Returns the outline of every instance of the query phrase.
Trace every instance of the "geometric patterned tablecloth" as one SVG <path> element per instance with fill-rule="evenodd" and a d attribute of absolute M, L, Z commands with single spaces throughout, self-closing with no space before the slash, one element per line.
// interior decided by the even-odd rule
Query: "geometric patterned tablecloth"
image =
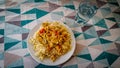
<path fill-rule="evenodd" d="M 97 12 L 88 22 L 91 25 L 81 27 L 76 23 L 74 23 L 75 11 L 77 8 L 80 2 L 79 0 L 0 0 L 0 68 L 12 68 L 10 67 L 17 68 L 51 68 L 49 67 L 58 68 L 120 68 L 120 1 L 118 0 L 95 0 L 93 1 L 98 5 Z M 75 52 L 71 58 L 66 62 L 60 65 L 56 66 L 48 66 L 38 63 L 32 58 L 27 50 L 27 46 L 26 39 L 29 32 L 34 26 L 41 22 L 48 20 L 53 20 L 62 21 L 66 24 L 73 30 L 76 40 L 76 47 Z"/>

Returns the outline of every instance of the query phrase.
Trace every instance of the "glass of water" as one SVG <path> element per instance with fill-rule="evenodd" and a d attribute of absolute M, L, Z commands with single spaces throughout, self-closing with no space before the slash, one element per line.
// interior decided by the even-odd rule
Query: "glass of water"
<path fill-rule="evenodd" d="M 75 21 L 77 23 L 78 23 L 83 26 L 86 25 L 90 18 L 91 18 L 95 15 L 96 11 L 97 8 L 95 4 L 91 2 L 95 2 L 92 0 L 84 0 L 82 1 L 81 1 L 78 8 L 76 12 Z"/>

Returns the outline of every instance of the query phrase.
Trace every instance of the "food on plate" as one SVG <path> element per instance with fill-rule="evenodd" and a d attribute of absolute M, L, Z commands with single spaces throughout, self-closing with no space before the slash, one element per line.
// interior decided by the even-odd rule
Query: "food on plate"
<path fill-rule="evenodd" d="M 43 22 L 38 30 L 34 33 L 33 37 L 30 38 L 30 43 L 32 43 L 34 52 L 35 52 L 35 56 L 36 56 L 41 60 L 45 60 L 43 59 L 48 58 L 54 62 L 56 59 L 65 54 L 71 50 L 71 35 L 67 28 L 59 22 L 51 22 L 45 21 L 47 22 Z"/>

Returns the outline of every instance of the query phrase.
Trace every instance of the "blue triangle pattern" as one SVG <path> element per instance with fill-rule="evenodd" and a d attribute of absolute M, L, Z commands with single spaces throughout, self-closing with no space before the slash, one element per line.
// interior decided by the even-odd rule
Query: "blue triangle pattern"
<path fill-rule="evenodd" d="M 77 37 L 81 35 L 83 33 L 81 33 L 77 31 L 74 31 L 73 29 L 74 36 Z"/>
<path fill-rule="evenodd" d="M 33 0 L 36 2 L 45 2 L 45 0 Z"/>
<path fill-rule="evenodd" d="M 21 26 L 23 26 L 33 21 L 34 20 L 22 20 L 21 22 Z"/>
<path fill-rule="evenodd" d="M 84 34 L 87 34 L 92 36 L 93 37 L 98 37 L 98 36 L 94 27 L 90 27 L 89 29 L 84 32 Z"/>
<path fill-rule="evenodd" d="M 49 13 L 49 12 L 43 10 L 37 9 L 35 9 L 36 13 L 36 15 L 37 19 Z"/>
<path fill-rule="evenodd" d="M 113 65 L 111 64 L 120 56 L 112 54 L 106 52 L 106 57 L 108 61 L 109 65 Z"/>
<path fill-rule="evenodd" d="M 24 41 L 22 41 L 22 48 L 27 48 L 27 43 Z"/>
<path fill-rule="evenodd" d="M 108 31 L 104 33 L 101 37 L 110 36 L 111 35 L 109 31 L 108 29 Z"/>
<path fill-rule="evenodd" d="M 75 38 L 81 35 L 81 33 L 76 33 L 74 34 Z"/>
<path fill-rule="evenodd" d="M 20 9 L 7 9 L 7 11 L 10 11 L 15 13 L 20 14 Z"/>
<path fill-rule="evenodd" d="M 94 36 L 92 36 L 88 34 L 83 33 L 85 39 L 97 38 Z"/>
<path fill-rule="evenodd" d="M 110 18 L 105 18 L 111 21 L 116 22 L 115 18 L 113 17 L 108 17 Z"/>
<path fill-rule="evenodd" d="M 0 29 L 0 35 L 4 35 L 4 29 Z"/>
<path fill-rule="evenodd" d="M 18 42 L 20 40 L 13 39 L 8 37 L 4 37 L 4 42 L 7 43 L 14 42 Z"/>
<path fill-rule="evenodd" d="M 13 50 L 22 49 L 22 42 L 20 42 L 16 44 L 8 49 L 6 50 L 8 51 Z"/>
<path fill-rule="evenodd" d="M 67 5 L 63 7 L 69 8 L 74 10 L 75 9 L 74 5 Z"/>
<path fill-rule="evenodd" d="M 101 44 L 112 43 L 112 41 L 101 38 L 99 38 L 99 39 L 101 43 Z"/>
<path fill-rule="evenodd" d="M 94 25 L 104 28 L 108 28 L 106 24 L 105 25 L 105 20 L 103 19 L 101 20 L 97 23 Z"/>
<path fill-rule="evenodd" d="M 104 59 L 108 59 L 107 60 L 110 66 L 119 56 L 105 52 L 101 53 L 95 60 L 96 61 Z"/>
<path fill-rule="evenodd" d="M 0 16 L 0 22 L 4 22 L 5 20 L 5 16 Z"/>
<path fill-rule="evenodd" d="M 26 53 L 28 54 L 24 55 L 24 57 L 30 56 L 30 53 Z"/>
<path fill-rule="evenodd" d="M 33 3 L 35 1 L 33 0 L 28 0 L 27 3 L 30 2 L 28 3 Z"/>
<path fill-rule="evenodd" d="M 96 61 L 103 59 L 105 59 L 106 58 L 110 66 L 119 56 L 117 55 L 112 54 L 105 52 L 104 52 L 98 56 L 95 60 Z"/>
<path fill-rule="evenodd" d="M 12 24 L 6 23 L 5 35 L 15 34 L 28 33 L 29 31 L 29 29 L 23 28 Z"/>
<path fill-rule="evenodd" d="M 99 39 L 96 39 L 96 40 L 92 42 L 89 46 L 92 46 L 101 44 Z"/>
<path fill-rule="evenodd" d="M 64 68 L 78 68 L 78 65 L 76 64 L 72 65 L 71 65 L 63 67 Z"/>
<path fill-rule="evenodd" d="M 36 12 L 36 8 L 34 8 L 30 10 L 23 13 L 24 14 L 35 14 Z"/>
<path fill-rule="evenodd" d="M 80 65 L 82 63 L 91 62 L 88 60 L 83 58 L 77 57 L 76 56 L 77 61 Z"/>
<path fill-rule="evenodd" d="M 94 61 L 103 60 L 101 59 L 106 59 L 105 52 L 104 52 L 100 54 Z"/>
<path fill-rule="evenodd" d="M 4 50 L 8 50 L 10 48 L 14 46 L 18 43 L 20 42 L 18 40 L 17 42 L 5 43 L 5 45 Z"/>
<path fill-rule="evenodd" d="M 82 55 L 77 55 L 77 57 L 78 57 L 89 60 L 90 61 L 92 61 L 92 59 L 90 55 L 91 54 L 86 54 Z"/>

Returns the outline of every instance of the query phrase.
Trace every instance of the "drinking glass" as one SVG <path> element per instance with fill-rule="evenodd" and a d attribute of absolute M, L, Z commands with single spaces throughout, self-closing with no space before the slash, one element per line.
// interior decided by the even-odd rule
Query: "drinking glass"
<path fill-rule="evenodd" d="M 76 12 L 75 21 L 75 23 L 78 23 L 83 26 L 86 25 L 89 20 L 89 19 L 93 17 L 97 11 L 96 9 L 97 9 L 96 5 L 92 2 L 94 2 L 94 0 L 84 0 L 82 1 L 81 1 L 78 8 Z"/>

